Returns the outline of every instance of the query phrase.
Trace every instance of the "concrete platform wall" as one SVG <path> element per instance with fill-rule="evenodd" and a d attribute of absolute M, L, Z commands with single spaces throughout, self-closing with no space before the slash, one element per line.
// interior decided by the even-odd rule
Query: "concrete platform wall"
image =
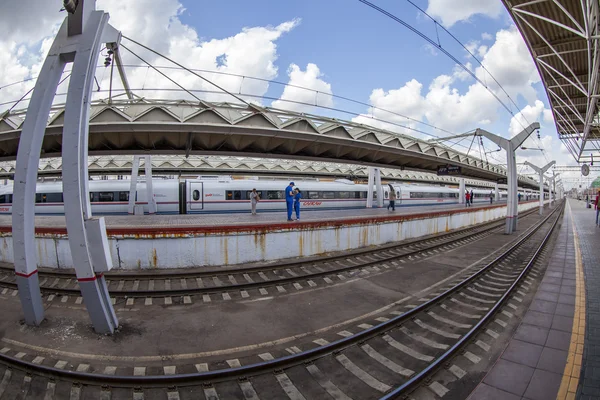
<path fill-rule="evenodd" d="M 108 230 L 110 250 L 115 268 L 130 270 L 160 268 L 182 268 L 194 266 L 213 266 L 275 260 L 292 257 L 316 255 L 327 252 L 340 251 L 424 236 L 487 222 L 505 217 L 506 206 L 499 205 L 477 209 L 463 209 L 386 217 L 362 218 L 328 221 L 245 226 L 230 226 L 219 228 L 172 229 L 159 231 L 150 229 Z M 38 266 L 57 268 L 73 268 L 67 236 L 62 229 L 36 231 Z M 12 237 L 10 233 L 0 233 L 0 261 L 12 263 L 14 259 L 13 254 Z M 538 207 L 537 201 L 519 204 L 519 212 Z"/>

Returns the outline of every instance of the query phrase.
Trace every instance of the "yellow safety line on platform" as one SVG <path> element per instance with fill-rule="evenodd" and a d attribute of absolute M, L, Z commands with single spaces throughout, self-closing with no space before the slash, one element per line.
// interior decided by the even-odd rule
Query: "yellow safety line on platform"
<path fill-rule="evenodd" d="M 580 376 L 585 335 L 586 308 L 585 297 L 585 284 L 581 251 L 579 245 L 579 240 L 574 220 L 572 217 L 572 226 L 574 237 L 574 241 L 576 264 L 576 300 L 572 332 L 569 351 L 566 365 L 564 370 L 560 388 L 556 400 L 575 399 Z M 569 214 L 572 216 L 571 206 L 567 203 L 569 210 Z"/>

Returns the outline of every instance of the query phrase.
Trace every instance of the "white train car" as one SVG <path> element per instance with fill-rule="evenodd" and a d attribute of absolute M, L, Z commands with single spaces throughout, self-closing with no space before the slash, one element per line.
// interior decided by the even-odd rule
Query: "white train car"
<path fill-rule="evenodd" d="M 285 191 L 289 181 L 246 180 L 234 180 L 225 178 L 187 180 L 183 181 L 155 179 L 152 184 L 158 214 L 189 214 L 250 212 L 250 193 L 255 187 L 262 198 L 258 206 L 258 212 L 279 211 L 285 210 Z M 303 193 L 302 210 L 311 210 L 359 209 L 366 207 L 367 185 L 357 184 L 344 179 L 331 182 L 307 181 L 297 181 L 296 185 Z M 93 213 L 97 215 L 109 215 L 128 214 L 130 182 L 117 180 L 89 181 L 89 194 Z M 458 189 L 436 186 L 392 184 L 397 196 L 396 207 L 411 206 L 430 206 L 459 203 Z M 64 214 L 64 206 L 61 182 L 42 182 L 37 184 L 35 208 L 36 214 L 57 215 Z M 12 210 L 12 185 L 0 186 L 0 214 L 10 214 Z M 487 203 L 493 190 L 473 189 L 475 203 Z M 136 204 L 141 205 L 147 204 L 145 181 L 140 181 L 137 186 Z M 383 185 L 384 207 L 388 204 L 390 185 Z M 501 200 L 506 200 L 506 190 L 501 193 Z"/>

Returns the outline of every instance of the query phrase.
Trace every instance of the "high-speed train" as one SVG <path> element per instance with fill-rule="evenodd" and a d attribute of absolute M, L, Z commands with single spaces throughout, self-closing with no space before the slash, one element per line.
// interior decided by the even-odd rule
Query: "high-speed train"
<path fill-rule="evenodd" d="M 255 187 L 262 198 L 258 206 L 258 212 L 285 210 L 285 191 L 288 181 L 218 179 L 191 179 L 183 181 L 157 179 L 153 180 L 154 197 L 158 214 L 187 214 L 245 212 L 250 212 L 250 193 Z M 331 182 L 307 181 L 298 181 L 295 185 L 303 192 L 302 210 L 324 210 L 365 208 L 367 198 L 367 185 L 356 184 L 351 181 L 342 179 Z M 93 213 L 97 215 L 127 214 L 130 190 L 130 182 L 125 180 L 94 180 L 89 182 L 89 195 Z M 438 186 L 396 184 L 392 185 L 397 195 L 396 206 L 429 206 L 458 203 L 458 189 Z M 35 210 L 35 214 L 64 214 L 62 182 L 41 182 L 37 184 Z M 0 186 L 0 214 L 10 214 L 12 210 L 12 185 Z M 145 181 L 137 183 L 135 201 L 138 206 L 147 204 Z M 489 202 L 490 190 L 473 189 L 474 202 Z M 384 196 L 386 206 L 390 189 L 390 185 L 383 185 Z M 506 191 L 500 191 L 501 199 L 506 199 Z"/>

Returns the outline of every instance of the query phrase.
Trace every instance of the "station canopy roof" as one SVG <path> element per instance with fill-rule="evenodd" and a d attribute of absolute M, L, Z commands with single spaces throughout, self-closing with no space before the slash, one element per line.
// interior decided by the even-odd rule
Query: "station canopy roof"
<path fill-rule="evenodd" d="M 221 174 L 262 179 L 287 178 L 299 179 L 308 177 L 326 179 L 344 178 L 356 180 L 362 180 L 367 178 L 367 168 L 362 166 L 350 164 L 279 159 L 238 157 L 230 156 L 165 156 L 157 155 L 151 157 L 153 175 L 194 177 L 201 175 L 210 175 Z M 119 155 L 121 156 L 90 156 L 88 160 L 89 175 L 106 177 L 125 176 L 130 175 L 133 164 L 133 156 Z M 381 172 L 383 180 L 428 184 L 455 186 L 459 184 L 459 178 L 452 176 L 442 176 L 429 172 L 404 170 L 389 168 L 382 168 Z M 40 160 L 38 174 L 43 179 L 60 177 L 62 169 L 62 158 L 47 158 Z M 15 161 L 10 161 L 0 162 L 0 178 L 10 177 L 15 171 Z M 471 187 L 494 188 L 493 182 L 466 178 L 465 184 Z M 524 175 L 521 179 L 531 179 Z M 501 189 L 506 186 L 500 185 Z"/>
<path fill-rule="evenodd" d="M 462 176 L 474 179 L 493 181 L 507 176 L 505 168 L 441 144 L 433 144 L 421 139 L 350 121 L 258 106 L 176 100 L 152 100 L 148 99 L 124 100 L 96 100 L 91 104 L 89 130 L 89 153 L 93 156 L 107 156 L 128 154 L 230 156 L 277 158 L 313 162 L 334 162 L 393 169 L 432 172 L 437 171 L 439 166 L 451 165 L 460 166 Z M 15 160 L 26 109 L 0 115 L 0 161 Z M 64 107 L 56 104 L 49 118 L 42 147 L 42 158 L 60 156 L 62 148 L 62 132 L 64 121 Z M 537 184 L 532 178 L 520 177 L 520 186 L 535 188 Z"/>
<path fill-rule="evenodd" d="M 598 0 L 502 0 L 521 33 L 531 53 L 544 84 L 550 103 L 559 137 L 578 163 L 590 161 L 591 155 L 600 151 L 600 109 L 600 4 Z"/>

